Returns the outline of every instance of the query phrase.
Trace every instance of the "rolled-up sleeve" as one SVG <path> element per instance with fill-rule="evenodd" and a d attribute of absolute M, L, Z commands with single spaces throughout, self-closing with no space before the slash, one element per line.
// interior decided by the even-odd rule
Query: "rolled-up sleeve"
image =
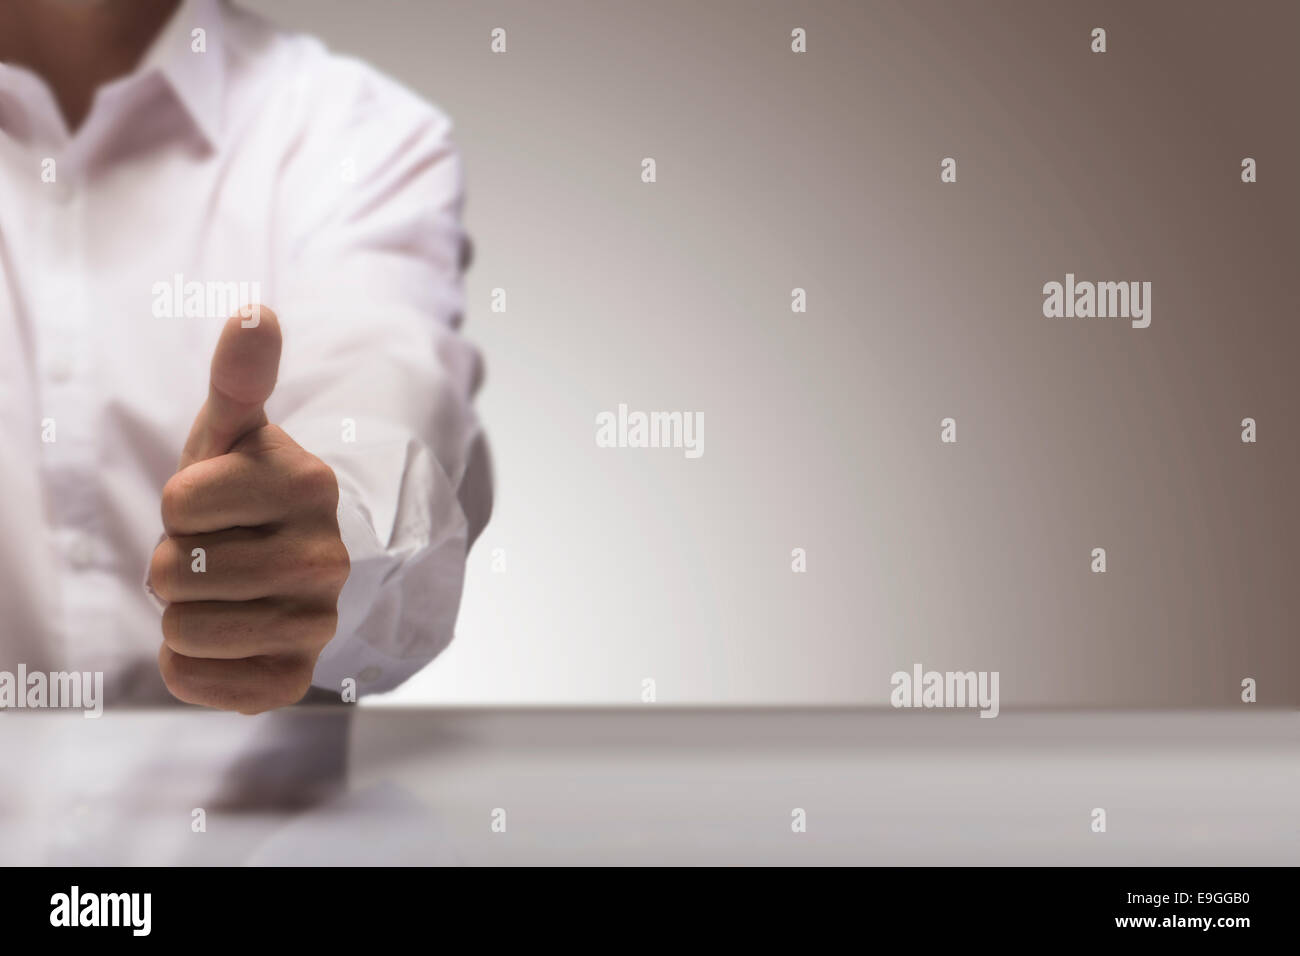
<path fill-rule="evenodd" d="M 478 351 L 460 335 L 467 240 L 460 221 L 464 190 L 461 164 L 446 116 L 357 63 L 340 81 L 339 89 L 313 99 L 332 103 L 328 116 L 309 117 L 282 168 L 277 204 L 283 226 L 273 296 L 284 334 L 281 377 L 267 411 L 296 441 L 334 468 L 340 487 L 339 523 L 352 571 L 340 597 L 338 629 L 316 665 L 314 685 L 337 692 L 350 677 L 362 693 L 392 689 L 433 659 L 453 638 L 468 548 L 489 518 L 492 495 L 486 443 L 471 403 L 484 374 Z"/>

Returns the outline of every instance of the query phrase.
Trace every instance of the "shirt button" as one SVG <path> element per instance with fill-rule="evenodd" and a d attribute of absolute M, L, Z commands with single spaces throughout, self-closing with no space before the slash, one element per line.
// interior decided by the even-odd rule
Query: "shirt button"
<path fill-rule="evenodd" d="M 76 568 L 83 568 L 89 566 L 93 559 L 93 548 L 90 540 L 85 535 L 78 535 L 73 538 L 69 548 L 69 559 Z"/>
<path fill-rule="evenodd" d="M 72 375 L 72 364 L 66 355 L 56 353 L 48 358 L 46 365 L 47 376 L 55 383 L 65 383 Z"/>
<path fill-rule="evenodd" d="M 369 683 L 378 679 L 382 674 L 381 668 L 373 666 L 368 666 L 359 673 L 359 680 L 364 683 Z"/>
<path fill-rule="evenodd" d="M 75 191 L 70 183 L 62 179 L 60 179 L 48 184 L 46 190 L 51 199 L 60 204 L 66 204 L 70 202 L 74 195 Z"/>

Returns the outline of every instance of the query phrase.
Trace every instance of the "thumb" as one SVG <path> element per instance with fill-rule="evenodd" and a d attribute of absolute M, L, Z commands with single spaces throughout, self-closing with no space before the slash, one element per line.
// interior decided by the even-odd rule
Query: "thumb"
<path fill-rule="evenodd" d="M 281 349 L 281 335 L 277 316 L 266 306 L 255 306 L 228 319 L 214 351 L 211 365 L 209 394 L 192 427 L 180 460 L 181 469 L 195 462 L 227 453 L 244 436 L 268 423 L 263 404 L 270 396 L 276 383 Z"/>

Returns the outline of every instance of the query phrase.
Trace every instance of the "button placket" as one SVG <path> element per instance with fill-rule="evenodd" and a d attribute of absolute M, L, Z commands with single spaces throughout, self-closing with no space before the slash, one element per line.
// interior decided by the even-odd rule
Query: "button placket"
<path fill-rule="evenodd" d="M 50 512 L 62 533 L 58 535 L 67 574 L 79 578 L 61 589 L 70 651 L 87 646 L 105 648 L 103 626 L 110 608 L 104 605 L 109 592 L 96 582 L 105 573 L 102 564 L 107 552 L 100 544 L 101 522 L 97 468 L 96 411 L 91 376 L 90 305 L 84 231 L 87 195 L 75 164 L 66 158 L 57 166 L 61 189 L 47 197 L 45 208 L 44 262 L 36 318 L 39 340 L 43 414 L 54 419 L 55 441 L 43 444 Z M 79 668 L 89 659 L 80 651 L 68 659 L 69 666 Z"/>

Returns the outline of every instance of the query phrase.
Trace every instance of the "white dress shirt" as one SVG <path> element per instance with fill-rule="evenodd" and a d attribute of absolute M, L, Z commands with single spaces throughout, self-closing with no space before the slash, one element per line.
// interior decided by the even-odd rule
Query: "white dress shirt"
<path fill-rule="evenodd" d="M 333 467 L 340 483 L 340 526 L 352 572 L 339 600 L 339 628 L 317 664 L 314 684 L 334 694 L 350 676 L 361 692 L 391 689 L 432 659 L 452 639 L 467 548 L 489 513 L 490 486 L 482 437 L 470 404 L 482 374 L 478 353 L 457 334 L 462 308 L 461 170 L 444 115 L 372 69 L 216 0 L 183 2 L 134 73 L 99 89 L 84 124 L 70 136 L 48 85 L 27 69 L 0 64 L 0 335 L 0 600 L 0 669 L 104 671 L 106 704 L 168 700 L 157 670 L 161 613 L 141 583 L 161 531 L 159 499 L 206 393 L 212 347 L 234 304 L 217 298 L 170 303 L 166 289 L 197 282 L 206 293 L 240 283 L 279 315 L 284 338 L 280 378 L 266 412 L 300 444 Z"/>

